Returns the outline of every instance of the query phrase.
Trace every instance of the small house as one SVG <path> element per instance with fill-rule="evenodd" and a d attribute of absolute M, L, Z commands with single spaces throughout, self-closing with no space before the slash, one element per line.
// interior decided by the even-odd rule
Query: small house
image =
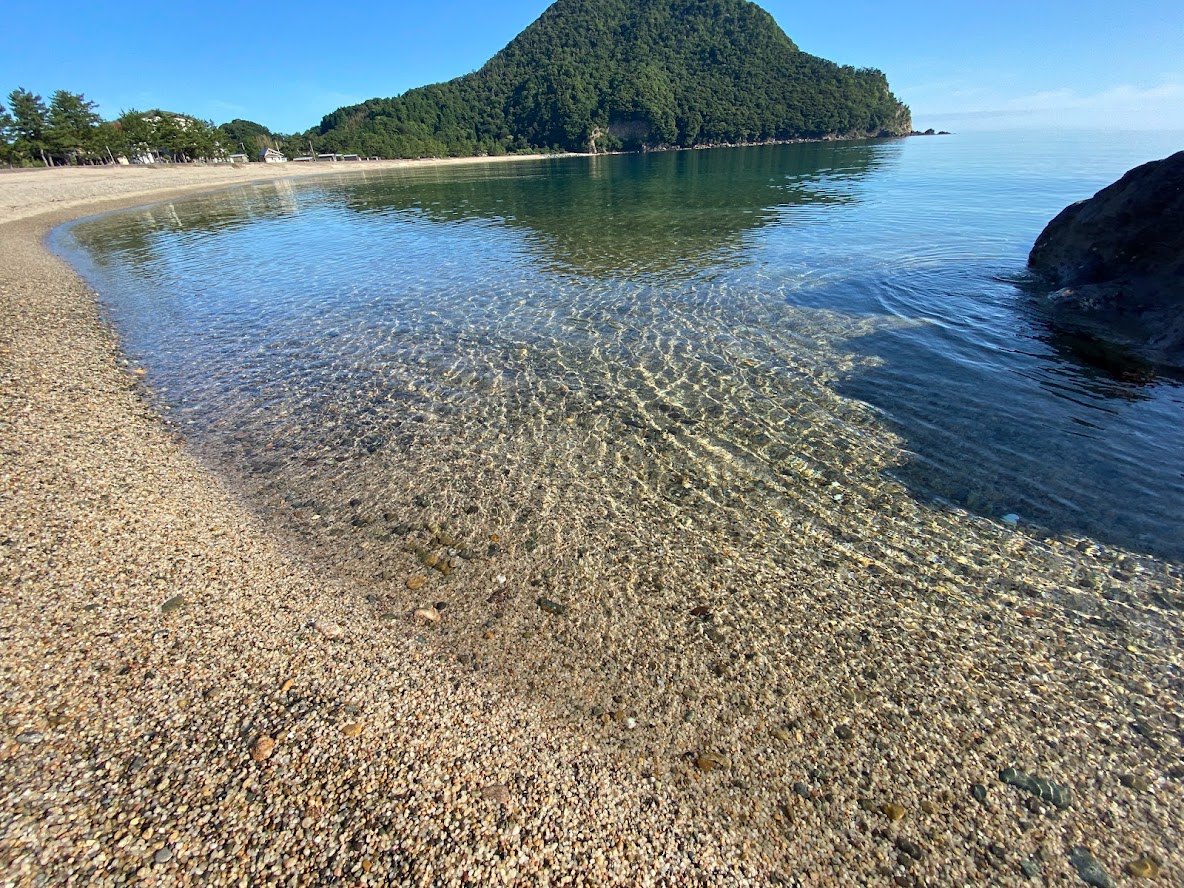
<path fill-rule="evenodd" d="M 260 160 L 265 163 L 282 163 L 287 162 L 287 158 L 279 151 L 270 147 L 262 149 L 260 156 Z"/>

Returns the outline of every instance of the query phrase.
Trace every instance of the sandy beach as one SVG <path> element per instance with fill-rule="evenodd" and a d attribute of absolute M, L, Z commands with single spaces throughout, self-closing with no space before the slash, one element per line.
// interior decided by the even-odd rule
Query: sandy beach
<path fill-rule="evenodd" d="M 90 168 L 0 173 L 0 752 L 0 885 L 84 884 L 877 885 L 1179 884 L 1184 877 L 1184 659 L 1184 589 L 1178 568 L 1108 547 L 1031 538 L 961 516 L 933 515 L 910 503 L 881 501 L 884 528 L 916 527 L 919 554 L 943 545 L 950 523 L 972 535 L 945 559 L 874 566 L 850 555 L 836 533 L 801 539 L 801 557 L 787 564 L 767 557 L 758 539 L 717 569 L 716 589 L 648 588 L 625 568 L 587 571 L 557 558 L 556 600 L 602 596 L 615 620 L 548 610 L 527 587 L 508 597 L 513 618 L 490 630 L 460 607 L 436 609 L 412 553 L 382 583 L 277 529 L 206 465 L 155 411 L 86 284 L 42 243 L 53 226 L 79 216 L 274 178 L 344 175 L 405 165 Z M 498 535 L 503 561 L 470 567 L 465 583 L 494 583 L 534 556 Z M 570 648 L 572 635 L 602 644 L 598 657 L 632 666 L 601 682 Z M 440 528 L 423 527 L 422 547 L 451 545 Z M 660 551 L 661 527 L 636 530 L 653 552 Z M 677 577 L 677 563 L 653 569 Z"/>

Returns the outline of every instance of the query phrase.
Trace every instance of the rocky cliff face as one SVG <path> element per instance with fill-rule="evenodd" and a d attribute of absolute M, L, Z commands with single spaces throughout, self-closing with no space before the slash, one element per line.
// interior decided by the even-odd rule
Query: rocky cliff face
<path fill-rule="evenodd" d="M 1066 207 L 1042 232 L 1029 255 L 1029 266 L 1049 288 L 1043 296 L 1055 321 L 1078 326 L 1131 348 L 1153 361 L 1184 367 L 1184 150 L 1167 158 L 1136 167 L 1089 199 Z"/>

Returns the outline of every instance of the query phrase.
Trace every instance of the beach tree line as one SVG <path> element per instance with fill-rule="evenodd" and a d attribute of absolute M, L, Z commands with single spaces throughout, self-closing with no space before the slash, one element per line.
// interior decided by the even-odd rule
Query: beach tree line
<path fill-rule="evenodd" d="M 128 110 L 111 120 L 104 120 L 98 112 L 96 104 L 81 94 L 58 89 L 46 104 L 42 97 L 21 87 L 8 93 L 6 104 L 0 104 L 0 163 L 15 166 L 52 166 L 131 162 L 187 162 L 224 159 L 239 150 L 238 139 L 213 124 L 188 115 L 157 109 L 146 111 Z"/>

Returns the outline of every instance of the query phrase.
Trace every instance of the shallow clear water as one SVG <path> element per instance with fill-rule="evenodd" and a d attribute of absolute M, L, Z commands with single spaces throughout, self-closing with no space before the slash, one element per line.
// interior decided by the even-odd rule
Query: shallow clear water
<path fill-rule="evenodd" d="M 1018 513 L 1022 532 L 1088 539 L 1173 560 L 1184 559 L 1184 387 L 1147 368 L 1098 369 L 1040 323 L 1017 286 L 1030 245 L 1049 218 L 1135 165 L 1179 148 L 1180 135 L 1141 134 L 958 136 L 882 142 L 784 146 L 396 171 L 293 184 L 279 182 L 100 217 L 58 231 L 55 240 L 100 291 L 130 355 L 203 453 L 252 489 L 266 508 L 323 541 L 385 524 L 377 543 L 390 542 L 418 522 L 519 526 L 526 540 L 581 549 L 604 546 L 606 529 L 651 521 L 661 529 L 646 545 L 715 551 L 727 540 L 765 532 L 860 552 L 881 565 L 911 563 L 935 544 L 910 542 L 902 498 L 912 499 L 932 521 L 954 506 L 992 521 Z M 869 530 L 881 517 L 900 514 L 896 531 Z M 677 528 L 692 528 L 697 543 L 679 543 Z"/>

